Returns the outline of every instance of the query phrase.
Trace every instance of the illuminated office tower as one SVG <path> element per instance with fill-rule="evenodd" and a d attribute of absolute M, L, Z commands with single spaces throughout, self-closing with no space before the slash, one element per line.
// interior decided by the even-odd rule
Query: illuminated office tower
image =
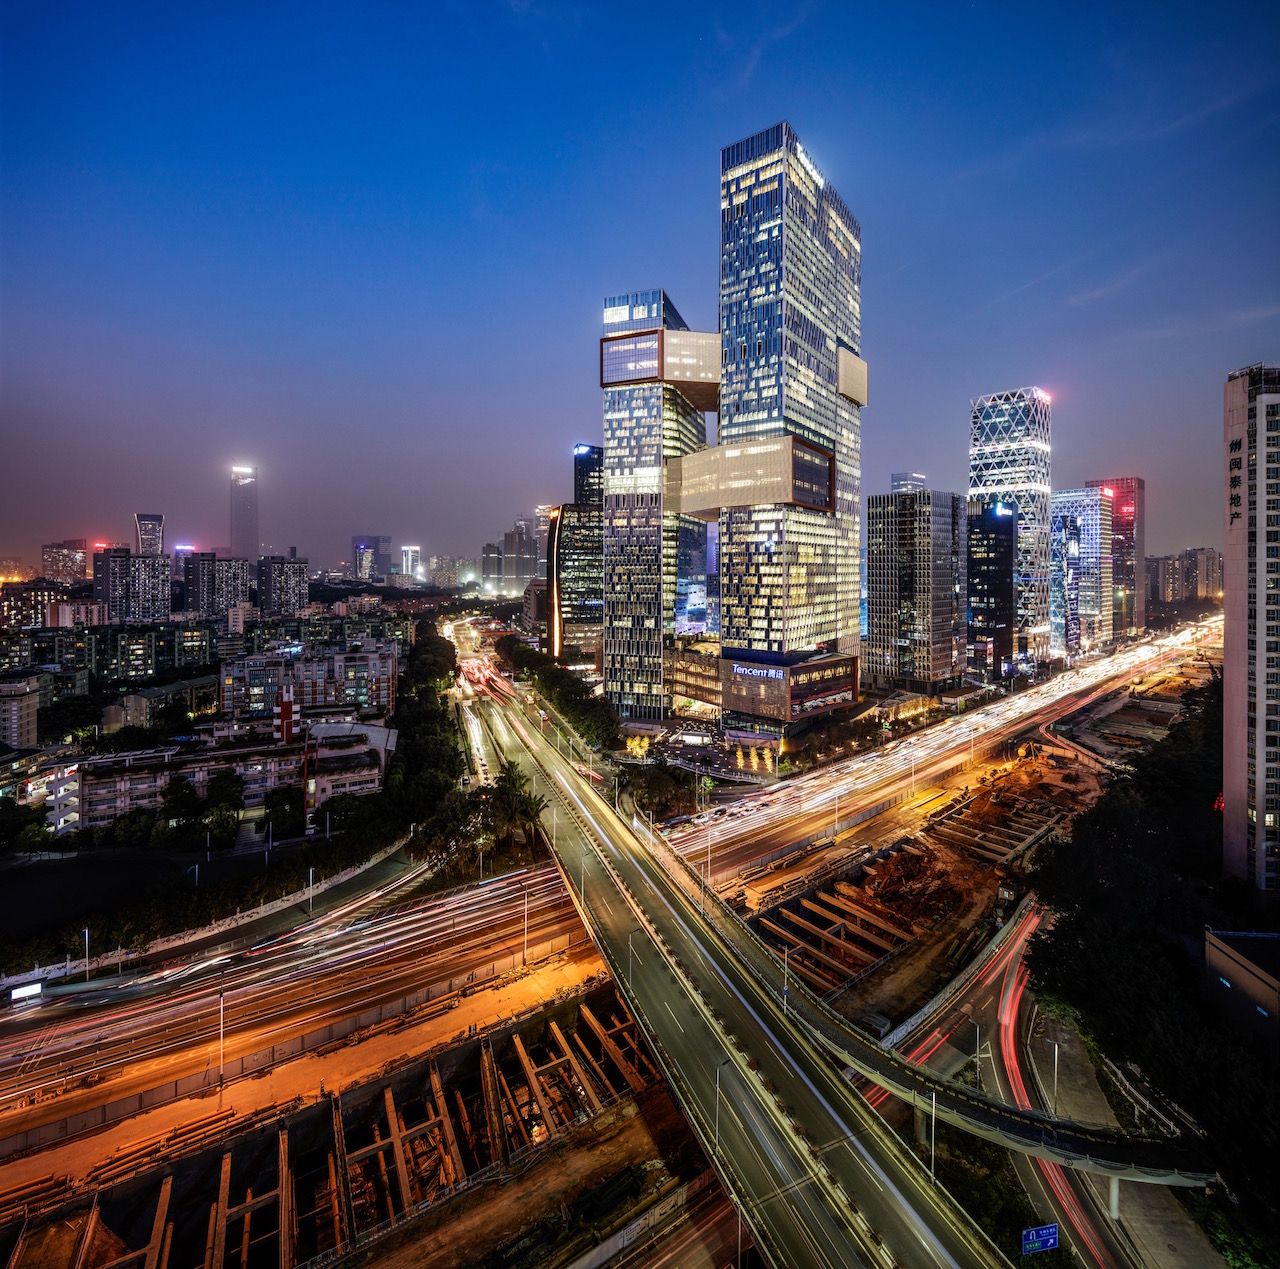
<path fill-rule="evenodd" d="M 1093 486 L 1053 492 L 1051 500 L 1051 655 L 1059 657 L 1108 646 L 1113 641 L 1114 611 L 1112 490 L 1108 487 Z M 1075 618 L 1078 622 L 1078 641 L 1073 647 L 1066 626 L 1060 626 L 1061 637 L 1055 635 L 1052 597 L 1056 586 L 1059 596 L 1075 604 Z M 1057 563 L 1067 569 L 1064 578 L 1070 580 L 1073 589 L 1066 590 L 1055 575 L 1053 541 L 1060 519 L 1065 533 L 1075 535 L 1065 538 Z M 1074 539 L 1076 553 L 1075 567 L 1071 568 L 1071 543 Z M 1065 609 L 1061 615 L 1065 618 L 1072 615 Z"/>
<path fill-rule="evenodd" d="M 573 502 L 579 506 L 594 505 L 598 507 L 603 505 L 603 468 L 604 452 L 603 447 L 578 442 L 573 451 L 574 494 Z"/>
<path fill-rule="evenodd" d="M 856 697 L 860 585 L 860 406 L 866 403 L 866 367 L 860 356 L 860 227 L 844 202 L 820 172 L 785 121 L 725 148 L 721 156 L 720 327 L 722 359 L 717 449 L 720 453 L 719 596 L 724 724 L 772 733 L 849 703 Z M 732 469 L 754 465 L 755 478 L 739 480 Z"/>
<path fill-rule="evenodd" d="M 1060 508 L 1054 505 L 1051 511 L 1050 552 L 1050 654 L 1055 658 L 1064 658 L 1076 655 L 1081 647 L 1080 604 L 1080 563 L 1081 521 L 1071 508 Z"/>
<path fill-rule="evenodd" d="M 705 538 L 705 524 L 697 518 L 670 510 L 664 501 L 664 463 L 706 446 L 705 410 L 714 409 L 719 375 L 718 342 L 713 334 L 692 332 L 664 292 L 652 289 L 607 298 L 600 349 L 600 379 L 604 395 L 603 518 L 603 575 L 604 607 L 603 664 L 605 692 L 624 719 L 660 719 L 670 703 L 663 684 L 663 647 L 674 638 L 679 560 Z"/>
<path fill-rule="evenodd" d="M 1280 896 L 1280 707 L 1274 698 L 1280 683 L 1280 527 L 1267 527 L 1278 513 L 1268 511 L 1280 493 L 1280 365 L 1257 364 L 1229 374 L 1224 389 L 1224 563 L 1223 764 L 1223 862 L 1225 871 L 1272 899 Z"/>
<path fill-rule="evenodd" d="M 1114 596 L 1113 629 L 1116 638 L 1146 629 L 1145 515 L 1145 480 L 1134 475 L 1087 481 L 1087 487 L 1107 487 L 1113 491 L 1112 559 Z"/>
<path fill-rule="evenodd" d="M 869 496 L 866 515 L 868 632 L 862 651 L 861 674 L 882 684 L 933 694 L 962 680 L 966 664 L 966 558 L 967 510 L 964 495 L 928 489 L 924 477 L 916 475 L 906 487 L 895 473 L 893 493 Z"/>
<path fill-rule="evenodd" d="M 401 574 L 418 580 L 422 575 L 421 557 L 421 546 L 401 546 Z"/>
<path fill-rule="evenodd" d="M 164 516 L 160 514 L 135 513 L 135 555 L 150 556 L 163 554 L 164 526 Z"/>
<path fill-rule="evenodd" d="M 230 506 L 230 556 L 256 562 L 261 551 L 259 522 L 258 475 L 256 466 L 240 466 L 231 467 Z"/>
<path fill-rule="evenodd" d="M 1017 586 L 1016 571 L 1018 518 L 1014 507 L 993 498 L 970 498 L 968 502 L 967 557 L 968 563 L 966 572 L 969 624 L 967 659 L 970 673 L 988 680 L 999 680 L 1013 672 L 1017 610 Z"/>
<path fill-rule="evenodd" d="M 567 643 L 591 651 L 598 650 L 602 633 L 603 613 L 603 448 L 579 443 L 573 449 L 575 502 L 551 509 L 546 555 L 548 647 L 552 655 L 560 658 Z"/>
<path fill-rule="evenodd" d="M 994 393 L 971 402 L 969 499 L 996 499 L 1015 510 L 1017 518 L 1017 555 L 1015 568 L 1017 607 L 1012 655 L 1019 667 L 1029 670 L 1049 655 L 1049 628 L 1051 408 L 1049 395 L 1037 386 Z"/>

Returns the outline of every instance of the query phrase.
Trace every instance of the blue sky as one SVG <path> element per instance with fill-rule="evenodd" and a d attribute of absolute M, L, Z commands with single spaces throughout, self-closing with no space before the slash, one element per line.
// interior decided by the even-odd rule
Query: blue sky
<path fill-rule="evenodd" d="M 1150 553 L 1221 540 L 1221 382 L 1231 368 L 1280 357 L 1280 118 L 1272 53 L 1280 44 L 1277 6 L 724 4 L 512 4 L 191 6 L 11 4 L 0 15 L 0 424 L 10 475 L 0 507 L 0 554 L 34 555 L 43 539 L 124 536 L 133 510 L 165 511 L 172 540 L 225 543 L 228 464 L 255 460 L 262 470 L 264 536 L 330 563 L 357 532 L 383 532 L 433 551 L 473 554 L 526 507 L 571 496 L 571 443 L 601 435 L 595 340 L 605 293 L 663 285 L 692 325 L 716 324 L 719 146 L 787 117 L 863 225 L 863 339 L 873 400 L 863 414 L 864 494 L 887 489 L 890 470 L 921 466 L 939 487 L 964 487 L 969 397 L 1036 382 L 1054 393 L 1055 485 L 1132 471 L 1147 478 Z"/>

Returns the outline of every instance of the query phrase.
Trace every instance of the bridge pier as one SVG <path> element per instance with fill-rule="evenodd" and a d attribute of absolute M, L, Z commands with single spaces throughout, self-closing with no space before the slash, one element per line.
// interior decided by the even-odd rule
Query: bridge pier
<path fill-rule="evenodd" d="M 913 1122 L 914 1136 L 916 1143 L 922 1147 L 927 1147 L 929 1143 L 929 1126 L 928 1119 L 920 1106 L 913 1106 Z"/>
<path fill-rule="evenodd" d="M 1109 1179 L 1109 1215 L 1113 1221 L 1118 1221 L 1120 1217 L 1120 1177 L 1112 1175 Z"/>

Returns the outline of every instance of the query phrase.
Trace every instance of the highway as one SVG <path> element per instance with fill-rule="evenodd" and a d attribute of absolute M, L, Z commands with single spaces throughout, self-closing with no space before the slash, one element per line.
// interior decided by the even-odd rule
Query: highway
<path fill-rule="evenodd" d="M 735 959 L 709 940 L 692 897 L 673 882 L 601 795 L 532 727 L 514 719 L 512 725 L 543 767 L 571 821 L 557 835 L 556 854 L 615 978 L 642 1022 L 673 1089 L 771 1263 L 788 1266 L 869 1264 L 978 1265 L 1001 1263 L 998 1252 L 875 1115 L 772 995 Z"/>

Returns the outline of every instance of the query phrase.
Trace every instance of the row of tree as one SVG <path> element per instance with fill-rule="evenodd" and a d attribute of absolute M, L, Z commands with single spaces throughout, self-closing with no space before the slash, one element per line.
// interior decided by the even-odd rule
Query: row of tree
<path fill-rule="evenodd" d="M 581 678 L 558 663 L 553 657 L 531 648 L 516 635 L 506 635 L 496 641 L 495 650 L 500 659 L 515 673 L 529 677 L 540 694 L 547 699 L 588 744 L 601 749 L 615 748 L 620 742 L 619 720 L 616 710 L 604 696 L 594 692 Z"/>

